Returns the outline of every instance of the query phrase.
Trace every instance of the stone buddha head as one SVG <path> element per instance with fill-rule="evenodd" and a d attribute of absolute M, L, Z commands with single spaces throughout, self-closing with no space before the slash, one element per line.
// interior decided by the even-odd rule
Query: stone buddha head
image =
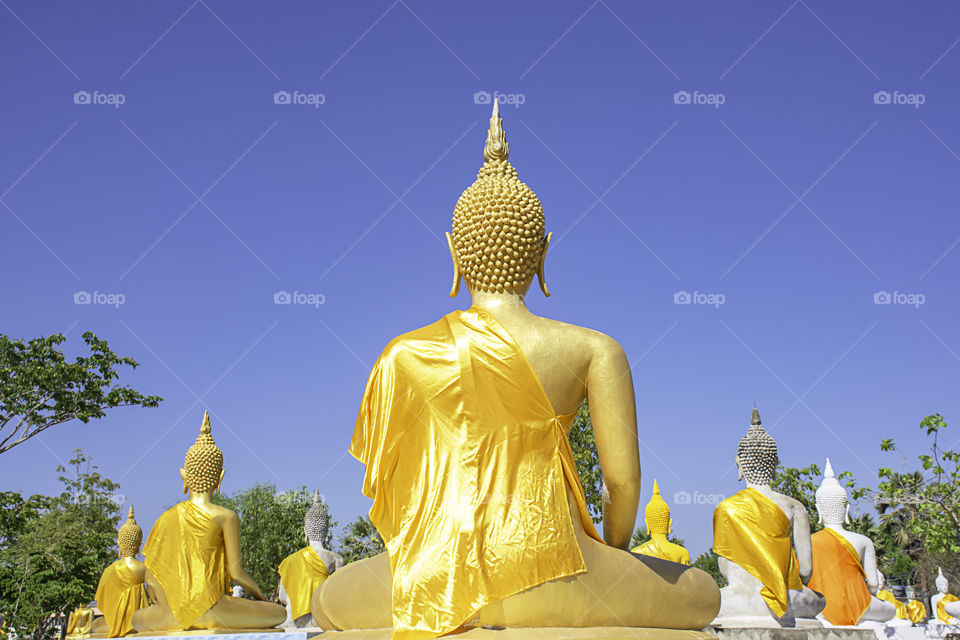
<path fill-rule="evenodd" d="M 748 484 L 764 486 L 770 484 L 773 479 L 779 460 L 776 442 L 762 427 L 758 409 L 754 408 L 752 412 L 750 425 L 746 434 L 739 442 L 736 460 L 738 471 L 738 480 L 746 479 Z"/>
<path fill-rule="evenodd" d="M 454 268 L 454 281 L 449 296 L 457 296 L 461 276 L 472 294 L 478 292 L 524 296 L 536 275 L 544 295 L 549 296 L 544 277 L 544 260 L 552 234 L 545 234 L 545 221 L 541 203 L 535 193 L 519 179 L 516 171 L 508 161 L 509 152 L 497 103 L 495 99 L 484 151 L 484 162 L 474 183 L 463 192 L 455 206 L 451 231 L 446 234 Z"/>
<path fill-rule="evenodd" d="M 129 509 L 127 520 L 119 529 L 117 538 L 119 557 L 135 557 L 139 554 L 142 542 L 143 534 L 142 530 L 136 522 L 132 504 Z"/>
<path fill-rule="evenodd" d="M 648 532 L 651 536 L 655 534 L 668 535 L 671 530 L 671 526 L 672 522 L 669 507 L 666 502 L 662 499 L 657 481 L 654 479 L 653 491 L 653 495 L 650 501 L 646 506 L 645 511 L 645 521 Z"/>
<path fill-rule="evenodd" d="M 840 526 L 849 521 L 849 507 L 846 490 L 839 482 L 836 477 L 829 458 L 827 458 L 824 471 L 824 476 L 820 486 L 816 491 L 815 497 L 820 523 L 826 525 Z"/>
<path fill-rule="evenodd" d="M 935 580 L 935 585 L 937 589 L 940 594 L 944 594 L 948 593 L 949 588 L 949 584 L 947 578 L 942 572 L 942 568 L 938 567 L 938 574 Z"/>
<path fill-rule="evenodd" d="M 188 450 L 185 457 L 184 465 L 180 470 L 184 493 L 192 492 L 200 494 L 218 492 L 224 475 L 223 460 L 223 453 L 216 444 L 211 434 L 211 428 L 209 414 L 205 411 L 200 433 L 195 442 Z"/>
<path fill-rule="evenodd" d="M 323 503 L 319 491 L 315 491 L 313 498 L 313 503 L 306 513 L 304 519 L 304 529 L 308 542 L 314 542 L 325 543 L 328 534 L 329 522 L 329 517 L 327 507 Z"/>
<path fill-rule="evenodd" d="M 916 599 L 916 595 L 915 588 L 911 585 L 907 585 L 905 588 L 905 594 L 907 599 L 912 601 Z"/>

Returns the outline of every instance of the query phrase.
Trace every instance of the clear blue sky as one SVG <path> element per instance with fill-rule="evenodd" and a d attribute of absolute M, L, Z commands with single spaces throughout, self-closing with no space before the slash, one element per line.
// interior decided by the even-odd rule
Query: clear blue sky
<path fill-rule="evenodd" d="M 730 464 L 755 402 L 790 467 L 831 460 L 869 484 L 878 465 L 900 466 L 902 458 L 878 451 L 880 438 L 895 436 L 912 458 L 924 445 L 917 424 L 928 413 L 942 412 L 960 437 L 960 325 L 956 275 L 960 264 L 959 7 L 947 3 L 853 2 L 639 3 L 616 0 L 573 2 L 226 2 L 222 0 L 79 3 L 0 1 L 1 134 L 0 175 L 0 331 L 21 338 L 68 331 L 68 352 L 77 353 L 82 332 L 90 329 L 142 364 L 123 381 L 166 398 L 159 410 L 119 409 L 99 423 L 64 425 L 3 455 L 0 486 L 29 492 L 55 491 L 55 466 L 81 446 L 135 505 L 143 527 L 180 498 L 178 468 L 207 408 L 226 461 L 225 492 L 261 481 L 320 489 L 341 525 L 370 506 L 360 494 L 361 465 L 345 454 L 368 370 L 390 338 L 469 304 L 466 294 L 449 300 L 450 265 L 443 235 L 458 195 L 476 177 L 490 108 L 481 92 L 504 94 L 503 117 L 514 166 L 541 198 L 554 239 L 546 269 L 553 296 L 529 295 L 534 312 L 598 329 L 619 339 L 634 367 L 646 503 L 655 477 L 665 494 L 728 495 L 740 488 Z M 710 545 L 712 505 L 674 505 L 675 530 L 697 554 Z M 277 291 L 322 294 L 323 305 L 273 304 Z M 73 303 L 80 291 L 123 295 L 123 305 Z M 674 304 L 685 291 L 723 304 Z M 873 303 L 880 291 L 902 294 L 889 304 Z"/>

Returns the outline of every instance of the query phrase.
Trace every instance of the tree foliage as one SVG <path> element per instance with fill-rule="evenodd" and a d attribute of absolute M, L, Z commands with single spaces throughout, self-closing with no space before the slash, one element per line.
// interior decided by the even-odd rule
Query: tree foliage
<path fill-rule="evenodd" d="M 132 388 L 116 384 L 119 366 L 137 367 L 138 363 L 131 358 L 118 356 L 109 348 L 108 343 L 87 331 L 82 337 L 90 351 L 89 355 L 79 357 L 72 363 L 68 362 L 59 346 L 66 340 L 62 333 L 33 339 L 26 342 L 0 334 L 0 454 L 55 425 L 74 420 L 86 423 L 95 418 L 103 418 L 106 409 L 123 406 L 157 407 L 162 398 L 155 396 L 145 396 Z"/>
<path fill-rule="evenodd" d="M 229 495 L 215 495 L 212 501 L 236 512 L 240 520 L 241 558 L 244 568 L 254 580 L 268 600 L 276 600 L 279 581 L 277 570 L 282 560 L 307 544 L 304 529 L 304 515 L 313 503 L 312 494 L 306 487 L 279 493 L 275 485 L 262 483 Z M 332 535 L 329 531 L 323 546 L 328 548 L 332 540 Z M 330 519 L 330 532 L 336 525 L 336 521 Z"/>
<path fill-rule="evenodd" d="M 723 576 L 719 568 L 719 557 L 711 548 L 709 550 L 699 555 L 691 564 L 692 566 L 703 570 L 710 574 L 721 588 L 727 586 L 727 581 Z"/>
<path fill-rule="evenodd" d="M 340 541 L 339 553 L 347 563 L 371 557 L 385 551 L 385 546 L 379 533 L 370 519 L 365 516 L 360 516 L 354 521 L 347 525 Z"/>
<path fill-rule="evenodd" d="M 67 468 L 57 467 L 64 490 L 57 497 L 33 496 L 26 498 L 15 492 L 0 492 L 2 511 L 0 537 L 0 608 L 7 627 L 16 630 L 19 636 L 38 640 L 51 637 L 55 616 L 93 600 L 101 572 L 118 556 L 115 541 L 121 506 L 116 501 L 117 484 L 101 475 L 79 449 Z"/>
<path fill-rule="evenodd" d="M 602 500 L 603 478 L 592 425 L 588 402 L 584 400 L 576 415 L 568 436 L 579 478 L 585 492 L 587 508 L 594 523 L 599 523 L 602 519 Z"/>

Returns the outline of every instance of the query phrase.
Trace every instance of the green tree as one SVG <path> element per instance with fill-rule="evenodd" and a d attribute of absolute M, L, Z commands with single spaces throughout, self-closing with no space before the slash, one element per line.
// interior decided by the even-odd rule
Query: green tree
<path fill-rule="evenodd" d="M 692 566 L 703 570 L 710 574 L 721 588 L 727 586 L 728 583 L 721 573 L 719 567 L 718 555 L 711 549 L 699 555 L 692 563 Z"/>
<path fill-rule="evenodd" d="M 79 357 L 72 363 L 68 362 L 58 346 L 66 340 L 62 333 L 33 339 L 25 342 L 0 334 L 0 454 L 55 425 L 74 420 L 86 423 L 91 419 L 104 417 L 106 409 L 122 406 L 157 407 L 162 398 L 155 396 L 145 396 L 130 387 L 116 385 L 119 366 L 137 367 L 138 363 L 131 358 L 118 356 L 110 349 L 106 340 L 99 339 L 90 331 L 82 335 L 91 354 Z"/>
<path fill-rule="evenodd" d="M 303 527 L 305 514 L 312 504 L 312 495 L 306 487 L 279 493 L 275 485 L 261 483 L 229 495 L 214 495 L 213 502 L 237 512 L 240 522 L 241 556 L 244 568 L 254 580 L 268 600 L 276 600 L 279 581 L 277 569 L 282 560 L 307 544 Z M 329 533 L 324 545 L 328 548 L 333 536 Z M 336 521 L 330 520 L 330 532 L 336 525 Z"/>
<path fill-rule="evenodd" d="M 592 425 L 588 402 L 584 400 L 577 412 L 569 433 L 568 438 L 576 465 L 579 478 L 585 492 L 587 508 L 594 523 L 599 523 L 602 519 L 602 500 L 603 478 Z"/>
<path fill-rule="evenodd" d="M 347 563 L 371 557 L 385 551 L 385 546 L 379 533 L 370 519 L 365 516 L 360 516 L 346 527 L 340 542 L 339 553 Z"/>
<path fill-rule="evenodd" d="M 0 521 L 3 527 L 0 537 L 0 608 L 8 628 L 14 629 L 19 636 L 39 640 L 50 637 L 55 617 L 93 600 L 101 572 L 117 557 L 115 541 L 120 512 L 116 491 L 119 485 L 101 475 L 79 449 L 67 468 L 57 468 L 64 491 L 57 497 L 33 496 L 27 499 L 10 491 L 2 494 L 4 516 Z M 19 511 L 10 514 L 8 507 Z"/>

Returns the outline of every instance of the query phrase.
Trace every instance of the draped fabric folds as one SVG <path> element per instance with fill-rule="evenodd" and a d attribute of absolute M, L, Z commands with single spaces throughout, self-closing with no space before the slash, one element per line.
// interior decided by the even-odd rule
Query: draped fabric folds
<path fill-rule="evenodd" d="M 896 607 L 896 619 L 909 619 L 906 605 L 895 597 L 892 592 L 885 590 L 881 590 L 877 592 L 876 597 L 881 600 L 891 603 Z"/>
<path fill-rule="evenodd" d="M 827 528 L 812 535 L 813 571 L 808 586 L 826 597 L 826 605 L 822 613 L 832 625 L 856 625 L 871 603 L 872 597 L 865 581 L 865 574 L 857 551 L 842 534 Z"/>
<path fill-rule="evenodd" d="M 108 637 L 120 637 L 135 630 L 131 621 L 134 612 L 149 605 L 142 579 L 136 572 L 127 566 L 125 559 L 121 558 L 108 566 L 101 576 L 95 596 L 98 607 L 102 612 L 108 627 Z"/>
<path fill-rule="evenodd" d="M 146 566 L 164 589 L 171 611 L 185 629 L 230 591 L 230 580 L 222 531 L 218 523 L 204 510 L 186 500 L 169 509 L 160 516 L 154 525 L 143 550 Z"/>
<path fill-rule="evenodd" d="M 281 581 L 290 603 L 291 615 L 294 620 L 311 612 L 311 597 L 318 586 L 330 576 L 326 565 L 313 547 L 308 545 L 285 558 L 279 566 L 278 571 Z"/>
<path fill-rule="evenodd" d="M 588 534 L 601 541 L 591 521 L 566 434 L 573 415 L 558 417 L 520 347 L 488 311 L 474 307 L 449 314 L 435 323 L 396 338 L 387 345 L 370 374 L 349 452 L 366 465 L 362 492 L 373 500 L 370 516 L 387 545 L 393 576 L 393 638 L 403 640 L 430 638 L 455 630 L 484 606 L 547 581 L 584 572 L 586 568 L 576 539 L 566 491 L 571 488 L 579 506 L 579 516 Z"/>
<path fill-rule="evenodd" d="M 796 556 L 792 546 L 790 520 L 779 506 L 756 489 L 748 487 L 723 501 L 716 508 L 713 519 L 714 538 L 713 549 L 719 555 L 740 566 L 762 583 L 761 595 L 774 614 L 779 617 L 786 613 L 789 603 L 788 591 L 802 589 Z"/>
<path fill-rule="evenodd" d="M 632 549 L 631 552 L 650 556 L 671 561 L 674 561 L 677 552 L 675 548 L 663 547 L 658 540 L 652 539 Z M 680 564 L 690 565 L 689 554 L 684 549 L 685 559 Z"/>
<path fill-rule="evenodd" d="M 924 622 L 927 616 L 927 611 L 924 603 L 915 599 L 908 602 L 906 606 L 908 617 L 914 624 L 918 624 Z"/>
<path fill-rule="evenodd" d="M 950 603 L 958 601 L 958 597 L 947 592 L 938 602 L 936 608 L 936 614 L 938 619 L 944 623 L 953 624 L 957 624 L 957 619 L 949 615 L 945 610 L 944 605 Z"/>

